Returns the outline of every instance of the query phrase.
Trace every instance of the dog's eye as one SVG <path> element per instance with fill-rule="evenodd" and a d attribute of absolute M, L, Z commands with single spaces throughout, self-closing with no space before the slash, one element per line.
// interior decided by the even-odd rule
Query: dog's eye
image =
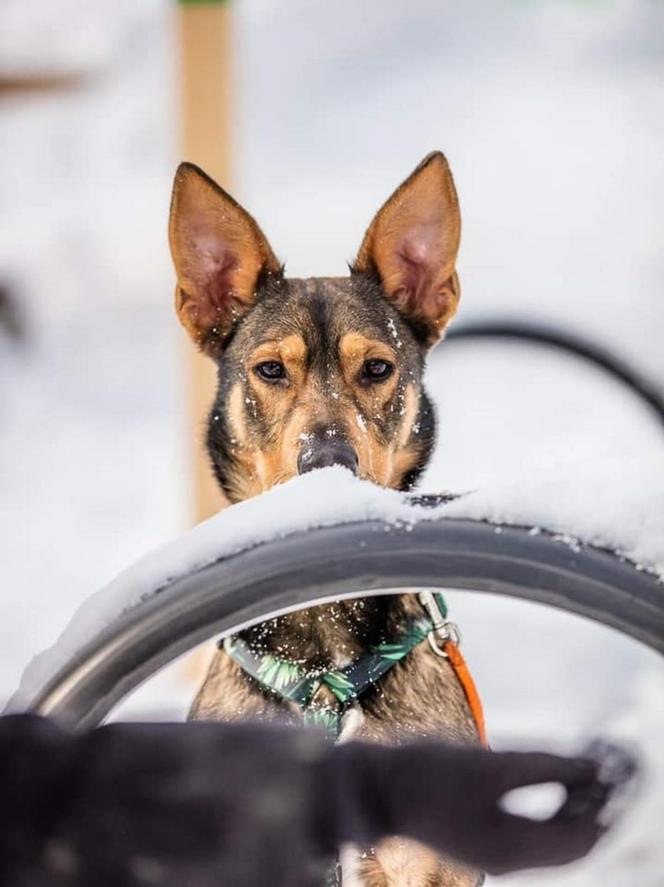
<path fill-rule="evenodd" d="M 276 382 L 286 378 L 286 371 L 283 363 L 276 361 L 266 361 L 258 364 L 254 369 L 255 373 L 263 380 L 267 382 Z"/>
<path fill-rule="evenodd" d="M 366 360 L 363 367 L 363 376 L 365 380 L 378 382 L 387 379 L 392 373 L 394 369 L 393 365 L 387 361 L 379 359 Z"/>

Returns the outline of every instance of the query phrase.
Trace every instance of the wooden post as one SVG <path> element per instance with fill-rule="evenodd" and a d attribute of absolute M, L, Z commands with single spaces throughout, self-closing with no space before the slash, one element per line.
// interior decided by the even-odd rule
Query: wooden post
<path fill-rule="evenodd" d="M 231 9 L 229 0 L 179 0 L 178 21 L 180 51 L 181 117 L 181 159 L 193 162 L 200 166 L 224 187 L 228 188 L 231 176 L 230 118 L 231 114 Z M 225 502 L 212 476 L 204 447 L 205 424 L 213 399 L 215 384 L 215 374 L 213 362 L 196 351 L 188 341 L 186 359 L 189 439 L 193 461 L 193 498 L 195 521 L 199 522 L 219 510 Z"/>

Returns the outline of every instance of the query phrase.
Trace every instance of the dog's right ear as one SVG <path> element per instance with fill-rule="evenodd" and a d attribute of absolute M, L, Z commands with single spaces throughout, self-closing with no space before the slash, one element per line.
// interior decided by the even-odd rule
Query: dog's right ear
<path fill-rule="evenodd" d="M 234 324 L 254 304 L 259 276 L 266 274 L 282 274 L 282 268 L 264 235 L 252 217 L 231 197 L 199 168 L 190 163 L 181 163 L 175 175 L 169 222 L 169 239 L 171 253 L 177 275 L 176 310 L 181 322 L 201 350 L 214 357 L 220 353 L 222 343 Z"/>

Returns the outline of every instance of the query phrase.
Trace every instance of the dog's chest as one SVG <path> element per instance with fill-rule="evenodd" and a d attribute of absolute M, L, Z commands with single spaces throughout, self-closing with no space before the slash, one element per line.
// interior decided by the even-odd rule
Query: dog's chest
<path fill-rule="evenodd" d="M 394 605 L 392 598 L 377 597 L 338 602 L 307 609 L 270 620 L 244 632 L 242 636 L 255 652 L 261 655 L 270 654 L 296 663 L 303 668 L 319 669 L 344 668 L 370 648 L 383 640 L 388 629 L 389 614 Z"/>

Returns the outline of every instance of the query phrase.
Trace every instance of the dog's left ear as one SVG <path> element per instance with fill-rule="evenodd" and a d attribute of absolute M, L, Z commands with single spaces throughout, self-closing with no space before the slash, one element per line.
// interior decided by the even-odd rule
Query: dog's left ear
<path fill-rule="evenodd" d="M 237 321 L 255 302 L 257 285 L 263 274 L 281 275 L 282 269 L 266 238 L 253 218 L 229 195 L 199 168 L 190 163 L 182 163 L 178 168 L 174 182 L 169 225 L 169 242 L 177 276 L 176 309 L 180 320 L 200 349 L 212 357 L 218 356 L 224 339 Z"/>
<path fill-rule="evenodd" d="M 446 158 L 439 151 L 429 155 L 400 186 L 377 213 L 366 234 L 353 267 L 353 272 L 377 275 L 387 298 L 410 322 L 427 345 L 431 346 L 440 338 L 456 311 L 460 293 L 455 265 L 460 239 L 461 220 L 456 190 Z"/>

